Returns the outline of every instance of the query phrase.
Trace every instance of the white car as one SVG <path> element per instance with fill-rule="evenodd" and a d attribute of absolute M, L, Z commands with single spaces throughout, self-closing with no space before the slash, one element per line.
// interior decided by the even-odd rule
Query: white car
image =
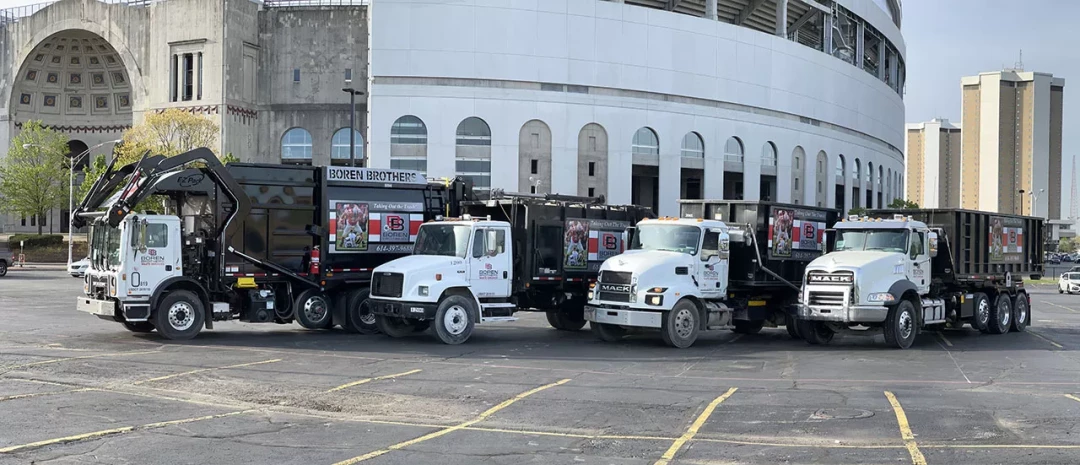
<path fill-rule="evenodd" d="M 89 258 L 84 258 L 84 259 L 68 264 L 68 270 L 71 276 L 78 278 L 84 277 L 87 270 L 89 266 Z"/>
<path fill-rule="evenodd" d="M 1059 293 L 1066 293 L 1070 294 L 1075 293 L 1080 293 L 1080 272 L 1068 272 L 1061 275 L 1059 279 Z"/>

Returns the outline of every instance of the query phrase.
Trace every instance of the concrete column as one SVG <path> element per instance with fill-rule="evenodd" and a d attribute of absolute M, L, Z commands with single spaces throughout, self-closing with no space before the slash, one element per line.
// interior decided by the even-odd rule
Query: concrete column
<path fill-rule="evenodd" d="M 716 20 L 718 19 L 718 10 L 717 6 L 718 0 L 706 0 L 706 15 L 705 15 L 707 19 Z"/>
<path fill-rule="evenodd" d="M 173 69 L 174 75 L 173 77 L 175 86 L 176 101 L 183 101 L 183 81 L 182 58 L 181 54 L 178 53 L 173 55 L 174 65 Z"/>
<path fill-rule="evenodd" d="M 611 136 L 617 132 L 613 131 L 609 133 L 609 155 L 607 167 L 608 175 L 607 203 L 614 205 L 627 205 L 632 203 L 632 192 L 631 188 L 633 179 L 632 172 L 633 158 L 630 152 L 621 150 L 616 147 L 616 138 Z M 630 138 L 626 139 L 627 149 Z"/>
<path fill-rule="evenodd" d="M 722 153 L 711 153 L 707 152 L 703 161 L 703 166 L 704 176 L 702 189 L 704 199 L 723 199 L 724 187 L 724 161 Z"/>
<path fill-rule="evenodd" d="M 679 209 L 678 202 L 681 192 L 681 153 L 670 154 L 670 148 L 667 153 L 661 152 L 659 165 L 658 188 L 658 204 L 656 214 L 663 216 L 679 216 Z"/>
<path fill-rule="evenodd" d="M 792 197 L 794 190 L 792 185 L 794 165 L 789 151 L 786 157 L 780 154 L 786 150 L 778 147 L 778 156 L 777 167 L 775 201 L 786 203 L 794 203 Z"/>
<path fill-rule="evenodd" d="M 776 5 L 776 35 L 783 38 L 787 38 L 787 20 L 788 0 L 777 0 Z"/>

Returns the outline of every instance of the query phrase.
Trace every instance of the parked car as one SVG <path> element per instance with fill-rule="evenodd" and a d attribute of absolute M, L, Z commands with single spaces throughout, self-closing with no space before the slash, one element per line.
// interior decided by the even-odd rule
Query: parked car
<path fill-rule="evenodd" d="M 1044 262 L 1049 265 L 1052 264 L 1060 264 L 1061 260 L 1058 256 L 1054 255 L 1050 255 L 1045 258 Z"/>
<path fill-rule="evenodd" d="M 0 244 L 0 277 L 6 276 L 9 267 L 14 261 L 14 257 L 12 253 L 9 249 L 6 243 L 2 243 L 4 244 Z"/>
<path fill-rule="evenodd" d="M 1059 279 L 1059 293 L 1066 293 L 1071 294 L 1076 293 L 1080 293 L 1080 272 L 1066 272 L 1068 273 L 1063 273 Z"/>
<path fill-rule="evenodd" d="M 1080 272 L 1080 265 L 1076 266 L 1074 266 L 1065 272 L 1068 273 Z"/>
<path fill-rule="evenodd" d="M 84 258 L 84 259 L 68 264 L 68 270 L 71 276 L 78 278 L 83 278 L 89 266 L 89 258 Z"/>

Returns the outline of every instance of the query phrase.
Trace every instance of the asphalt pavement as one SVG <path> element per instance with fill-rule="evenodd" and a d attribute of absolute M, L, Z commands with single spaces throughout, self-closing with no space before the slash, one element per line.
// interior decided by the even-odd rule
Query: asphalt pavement
<path fill-rule="evenodd" d="M 921 334 L 910 350 L 887 349 L 881 337 L 841 337 L 826 347 L 790 339 L 783 327 L 744 337 L 727 331 L 707 333 L 689 350 L 669 349 L 656 337 L 645 335 L 614 344 L 599 342 L 588 330 L 564 332 L 551 329 L 541 314 L 523 314 L 520 321 L 479 327 L 467 344 L 446 347 L 425 334 L 403 339 L 329 331 L 306 331 L 295 325 L 224 323 L 190 341 L 166 341 L 153 334 L 136 334 L 73 309 L 82 282 L 55 270 L 27 269 L 0 278 L 0 464 L 144 463 L 149 464 L 533 464 L 997 464 L 1059 464 L 1080 462 L 1080 296 L 1059 295 L 1052 286 L 1033 288 L 1032 325 L 1027 332 L 987 336 L 970 329 Z"/>

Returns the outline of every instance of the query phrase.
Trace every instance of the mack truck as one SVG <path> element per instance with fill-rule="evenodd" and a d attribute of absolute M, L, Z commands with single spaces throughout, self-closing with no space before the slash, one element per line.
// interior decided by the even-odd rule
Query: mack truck
<path fill-rule="evenodd" d="M 798 337 L 793 320 L 799 295 L 802 272 L 808 262 L 823 253 L 824 230 L 839 214 L 838 210 L 770 202 L 715 200 L 680 200 L 680 211 L 684 216 L 643 220 L 630 230 L 631 245 L 626 252 L 609 259 L 601 265 L 598 281 L 590 292 L 584 315 L 595 335 L 603 341 L 616 342 L 633 330 L 659 330 L 664 343 L 677 348 L 691 347 L 704 330 L 732 330 L 737 333 L 754 334 L 763 328 L 785 326 L 791 337 Z"/>
<path fill-rule="evenodd" d="M 604 199 L 550 194 L 518 194 L 494 190 L 487 200 L 462 202 L 462 217 L 441 219 L 423 224 L 419 229 L 413 254 L 379 266 L 374 271 L 370 304 L 381 332 L 392 337 L 401 337 L 417 330 L 431 329 L 437 339 L 446 344 L 459 344 L 468 340 L 476 325 L 517 319 L 513 315 L 520 310 L 543 311 L 550 325 L 558 330 L 580 330 L 586 323 L 583 313 L 589 285 L 594 281 L 601 262 L 625 249 L 624 231 L 635 221 L 653 215 L 649 209 L 636 206 L 613 206 L 604 204 Z"/>
<path fill-rule="evenodd" d="M 231 163 L 225 167 L 209 149 L 201 148 L 172 157 L 148 156 L 118 168 L 114 159 L 74 212 L 72 226 L 90 225 L 90 265 L 84 279 L 84 295 L 77 298 L 77 309 L 117 323 L 136 333 L 156 332 L 167 339 L 188 339 L 224 320 L 288 324 L 294 321 L 308 329 L 325 329 L 337 325 L 350 332 L 372 333 L 378 331 L 367 303 L 372 270 L 378 265 L 410 253 L 420 224 L 439 215 L 456 214 L 459 201 L 472 198 L 468 181 L 429 181 L 420 172 L 331 166 L 323 167 Z"/>
<path fill-rule="evenodd" d="M 1042 277 L 1043 222 L 1040 218 L 958 209 L 918 209 L 914 210 L 875 210 L 862 217 L 852 216 L 836 224 L 830 252 L 807 265 L 798 317 L 800 334 L 811 344 L 826 344 L 838 333 L 870 335 L 882 333 L 888 346 L 904 349 L 911 347 L 920 331 L 970 326 L 984 333 L 1001 334 L 1011 331 L 1024 331 L 1031 321 L 1030 298 L 1024 287 L 1023 276 Z"/>

